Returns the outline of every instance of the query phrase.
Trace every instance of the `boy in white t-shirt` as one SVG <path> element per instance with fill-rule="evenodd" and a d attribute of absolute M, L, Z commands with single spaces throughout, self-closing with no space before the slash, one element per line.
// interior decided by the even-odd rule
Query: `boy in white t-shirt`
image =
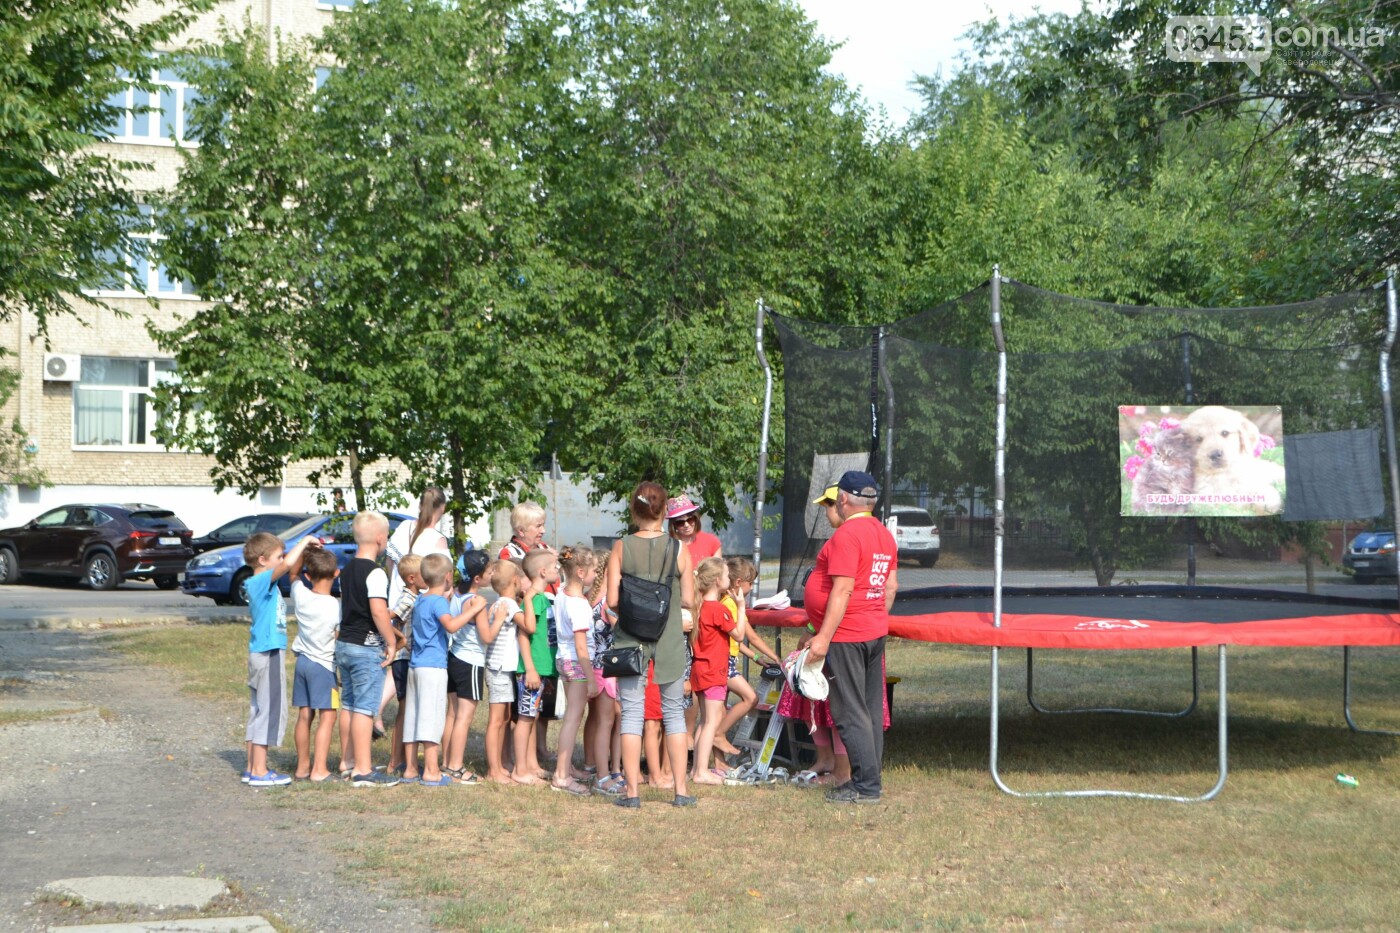
<path fill-rule="evenodd" d="M 334 696 L 335 686 L 335 639 L 340 620 L 340 601 L 330 593 L 339 572 L 336 556 L 324 549 L 299 552 L 289 571 L 292 580 L 290 594 L 297 625 L 297 635 L 292 646 L 296 659 L 294 676 L 293 703 L 299 710 L 294 733 L 297 758 L 295 778 L 320 783 L 332 779 L 327 762 L 330 743 L 336 720 Z M 311 725 L 319 713 L 319 721 L 312 750 Z M 309 588 L 301 579 L 303 571 L 310 582 Z"/>
<path fill-rule="evenodd" d="M 484 648 L 487 685 L 490 704 L 486 736 L 487 776 L 490 780 L 507 785 L 515 783 L 504 765 L 507 726 L 510 718 L 510 710 L 515 701 L 516 672 L 519 661 L 516 626 L 524 617 L 518 600 L 523 596 L 528 581 L 518 565 L 510 561 L 497 561 L 489 569 L 492 587 L 499 597 L 489 609 L 487 625 L 477 632 Z"/>
<path fill-rule="evenodd" d="M 449 648 L 448 667 L 448 684 L 449 700 L 455 707 L 449 717 L 451 723 L 445 743 L 446 750 L 444 769 L 461 783 L 472 784 L 478 781 L 477 776 L 466 769 L 464 756 L 471 722 L 479 702 L 487 698 L 485 656 L 480 633 L 489 629 L 487 600 L 477 591 L 485 586 L 486 572 L 489 560 L 484 551 L 474 550 L 466 553 L 459 563 L 463 578 L 457 583 L 457 593 L 450 603 L 450 610 L 454 615 L 473 608 L 479 612 L 473 622 L 457 631 Z"/>

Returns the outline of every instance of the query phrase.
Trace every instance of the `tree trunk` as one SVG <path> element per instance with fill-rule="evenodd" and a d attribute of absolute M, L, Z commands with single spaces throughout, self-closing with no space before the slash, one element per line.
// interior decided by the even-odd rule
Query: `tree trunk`
<path fill-rule="evenodd" d="M 368 507 L 363 478 L 363 471 L 356 446 L 352 444 L 349 448 L 347 456 L 351 481 L 355 496 L 357 511 L 365 511 Z"/>
<path fill-rule="evenodd" d="M 449 501 L 449 510 L 453 520 L 452 551 L 461 554 L 465 544 L 465 515 L 467 504 L 465 484 L 465 467 L 461 441 L 454 437 L 449 441 L 449 479 L 451 490 Z"/>
<path fill-rule="evenodd" d="M 1097 585 L 1101 587 L 1110 586 L 1116 571 L 1115 567 L 1105 560 L 1102 549 L 1095 545 L 1091 550 L 1091 559 L 1096 578 Z"/>
<path fill-rule="evenodd" d="M 1304 555 L 1304 563 L 1306 586 L 1306 592 L 1309 594 L 1316 594 L 1316 556 L 1310 551 Z"/>

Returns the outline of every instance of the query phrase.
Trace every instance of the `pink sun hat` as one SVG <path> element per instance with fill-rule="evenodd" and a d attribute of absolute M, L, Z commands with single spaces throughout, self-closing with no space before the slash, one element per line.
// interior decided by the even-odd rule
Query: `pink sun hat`
<path fill-rule="evenodd" d="M 671 520 L 699 511 L 699 506 L 694 503 L 688 495 L 681 495 L 669 499 L 667 504 L 666 519 Z"/>

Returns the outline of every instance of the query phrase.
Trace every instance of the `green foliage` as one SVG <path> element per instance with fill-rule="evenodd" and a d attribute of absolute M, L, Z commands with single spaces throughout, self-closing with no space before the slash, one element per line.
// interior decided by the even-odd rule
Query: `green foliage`
<path fill-rule="evenodd" d="M 1315 295 L 1314 279 L 1324 277 L 1327 291 L 1372 285 L 1399 256 L 1394 240 L 1374 233 L 1396 227 L 1397 180 L 1390 169 L 1400 152 L 1394 126 L 1400 83 L 1400 59 L 1393 39 L 1400 27 L 1400 5 L 1359 0 L 1257 1 L 1221 8 L 1208 2 L 1151 2 L 1121 3 L 1072 15 L 1036 15 L 1004 26 L 993 20 L 976 29 L 977 54 L 971 69 L 949 86 L 927 81 L 946 100 L 957 100 L 968 84 L 991 83 L 1043 144 L 1058 145 L 1117 186 L 1143 188 L 1153 184 L 1184 138 L 1214 139 L 1215 157 L 1246 178 L 1300 192 L 1298 202 L 1277 196 L 1277 209 L 1264 211 L 1275 223 L 1269 245 L 1294 260 L 1250 271 L 1256 300 L 1288 300 L 1258 294 L 1257 289 Z M 1275 29 L 1315 29 L 1325 39 L 1305 49 L 1276 44 L 1257 78 L 1242 64 L 1175 62 L 1166 57 L 1166 27 L 1169 16 L 1219 14 L 1269 16 Z M 1241 218 L 1246 229 L 1253 204 L 1228 190 L 1218 192 L 1217 210 Z M 1297 275 L 1304 256 L 1323 267 Z M 1339 30 L 1329 43 L 1320 29 L 1328 25 Z"/>
<path fill-rule="evenodd" d="M 35 313 L 41 335 L 52 316 L 73 313 L 66 296 L 102 286 L 126 271 L 121 255 L 133 249 L 130 233 L 141 221 L 136 196 L 124 187 L 125 174 L 143 165 L 111 159 L 93 148 L 105 126 L 119 114 L 109 99 L 132 81 L 127 75 L 149 73 L 154 52 L 185 26 L 196 11 L 210 7 L 211 0 L 144 3 L 131 0 L 13 0 L 0 5 L 0 319 L 7 319 L 24 307 Z M 157 15 L 132 16 L 138 5 Z"/>
<path fill-rule="evenodd" d="M 587 5 L 572 25 L 582 59 L 573 115 L 549 180 L 564 249 L 593 275 L 580 307 L 600 338 L 578 348 L 582 367 L 595 375 L 588 401 L 559 428 L 559 451 L 568 464 L 596 477 L 598 492 L 623 496 L 642 478 L 698 492 L 719 524 L 730 519 L 725 499 L 755 474 L 762 379 L 751 347 L 755 300 L 765 296 L 775 308 L 827 319 L 881 314 L 897 274 L 898 235 L 880 221 L 890 202 L 889 152 L 867 143 L 865 113 L 839 81 L 822 72 L 831 54 L 796 5 L 772 0 L 668 0 L 662 3 L 608 0 Z"/>
<path fill-rule="evenodd" d="M 164 221 L 172 263 L 206 294 L 229 296 L 160 338 L 178 354 L 183 381 L 162 399 L 184 440 L 216 458 L 215 482 L 249 491 L 301 458 L 345 459 L 361 506 L 367 500 L 361 470 L 392 457 L 408 466 L 410 490 L 434 482 L 448 487 L 458 519 L 470 520 L 504 499 L 527 470 L 542 435 L 545 412 L 581 394 L 568 350 L 578 329 L 564 314 L 576 286 L 568 266 L 552 258 L 539 197 L 540 114 L 557 105 L 557 21 L 553 12 L 511 2 L 461 7 L 387 0 L 338 17 L 311 49 L 285 43 L 274 62 L 257 30 L 246 29 L 199 53 L 211 63 L 197 69 L 207 102 L 197 119 L 203 145 L 191 154 Z M 313 60 L 338 63 L 319 93 L 312 88 Z"/>

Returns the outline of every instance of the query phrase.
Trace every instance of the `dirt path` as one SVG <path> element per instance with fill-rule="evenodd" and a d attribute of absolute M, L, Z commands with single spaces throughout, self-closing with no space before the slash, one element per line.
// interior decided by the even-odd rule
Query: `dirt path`
<path fill-rule="evenodd" d="M 182 695 L 164 674 L 134 665 L 102 645 L 98 636 L 80 631 L 0 631 L 0 710 L 72 710 L 62 716 L 0 726 L 0 924 L 0 930 L 45 930 L 46 904 L 34 902 L 41 885 L 55 879 L 99 875 L 191 875 L 222 879 L 241 892 L 240 908 L 279 919 L 299 931 L 395 929 L 396 933 L 428 929 L 426 915 L 412 904 L 385 899 L 373 883 L 348 883 L 329 840 L 318 829 L 296 826 L 297 814 L 276 807 L 271 797 L 283 789 L 251 790 L 239 783 L 244 751 L 228 741 L 237 712 Z"/>

